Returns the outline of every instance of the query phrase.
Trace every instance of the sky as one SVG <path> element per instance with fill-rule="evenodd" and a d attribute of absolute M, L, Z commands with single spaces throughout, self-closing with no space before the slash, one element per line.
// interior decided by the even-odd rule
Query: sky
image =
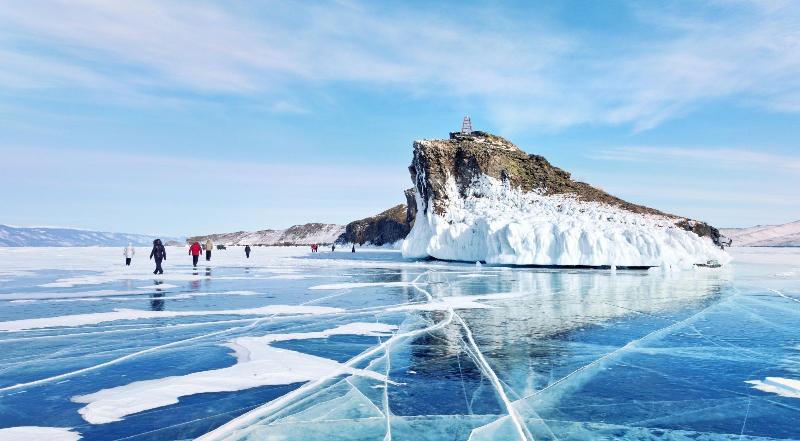
<path fill-rule="evenodd" d="M 412 186 L 408 173 L 414 139 L 445 139 L 470 114 L 474 128 L 506 137 L 527 152 L 540 154 L 578 178 L 627 200 L 725 227 L 777 224 L 800 218 L 800 2 L 734 0 L 649 2 L 637 1 L 404 2 L 352 1 L 199 1 L 9 0 L 0 3 L 0 223 L 18 226 L 56 226 L 172 236 L 284 227 L 307 222 L 343 223 L 369 216 L 404 201 L 403 190 Z"/>

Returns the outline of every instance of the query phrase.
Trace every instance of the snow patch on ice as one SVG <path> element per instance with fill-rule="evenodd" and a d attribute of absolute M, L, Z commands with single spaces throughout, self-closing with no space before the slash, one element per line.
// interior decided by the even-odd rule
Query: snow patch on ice
<path fill-rule="evenodd" d="M 386 336 L 397 327 L 381 323 L 351 323 L 334 328 L 315 332 L 264 335 L 260 337 L 243 337 L 237 338 L 224 345 L 233 349 L 236 360 L 236 365 L 225 368 L 198 372 L 186 375 L 134 382 L 123 386 L 106 389 L 90 394 L 72 397 L 73 402 L 88 404 L 78 411 L 91 424 L 102 424 L 120 420 L 127 415 L 177 403 L 180 397 L 202 393 L 219 392 L 229 392 L 269 385 L 281 385 L 308 381 L 333 375 L 357 375 L 384 382 L 389 380 L 384 376 L 371 371 L 347 367 L 337 361 L 289 350 L 270 347 L 271 342 L 304 339 L 325 338 L 336 335 Z"/>
<path fill-rule="evenodd" d="M 775 394 L 786 397 L 796 398 L 800 398 L 800 380 L 777 377 L 767 377 L 763 380 L 750 380 L 745 382 L 753 385 L 753 388 L 766 392 Z"/>
<path fill-rule="evenodd" d="M 299 314 L 325 314 L 345 311 L 340 308 L 317 306 L 289 305 L 269 305 L 265 307 L 231 310 L 179 311 L 161 311 L 126 309 L 116 309 L 111 312 L 104 312 L 18 320 L 0 322 L 0 331 L 19 331 L 33 329 L 57 327 L 74 327 L 121 320 L 152 319 L 196 316 L 219 315 L 276 315 Z"/>
<path fill-rule="evenodd" d="M 211 278 L 202 274 L 188 274 L 176 273 L 165 275 L 154 275 L 147 273 L 130 273 L 110 271 L 100 275 L 90 275 L 59 279 L 54 282 L 49 282 L 38 286 L 45 288 L 69 288 L 81 285 L 96 285 L 115 282 L 123 280 L 151 280 L 162 281 L 166 280 L 175 281 L 196 281 Z M 173 286 L 171 285 L 163 284 L 159 286 Z"/>
<path fill-rule="evenodd" d="M 484 175 L 475 179 L 467 198 L 461 197 L 454 179 L 450 176 L 447 186 L 448 205 L 442 215 L 434 214 L 432 201 L 422 201 L 417 194 L 418 211 L 414 226 L 403 244 L 403 256 L 409 258 L 434 257 L 438 259 L 512 265 L 665 266 L 684 268 L 713 259 L 723 264 L 730 261 L 730 256 L 714 245 L 712 241 L 675 226 L 676 219 L 660 216 L 636 214 L 604 203 L 581 201 L 571 195 L 546 195 L 514 188 L 494 178 Z"/>
<path fill-rule="evenodd" d="M 13 427 L 0 429 L 0 441 L 39 441 L 43 440 L 54 441 L 76 441 L 82 439 L 81 435 L 73 431 L 69 428 L 30 426 Z"/>

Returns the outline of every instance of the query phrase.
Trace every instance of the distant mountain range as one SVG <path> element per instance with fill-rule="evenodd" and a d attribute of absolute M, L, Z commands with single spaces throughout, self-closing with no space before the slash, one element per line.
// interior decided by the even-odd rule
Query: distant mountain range
<path fill-rule="evenodd" d="M 203 243 L 209 238 L 216 245 L 295 245 L 328 244 L 335 242 L 345 231 L 345 226 L 335 224 L 309 223 L 278 230 L 269 229 L 251 232 L 243 231 L 228 233 L 221 233 L 189 237 L 186 241 L 191 243 L 195 241 Z"/>
<path fill-rule="evenodd" d="M 752 227 L 742 228 L 732 228 L 720 229 L 721 234 L 733 240 L 732 246 L 757 247 L 800 247 L 800 221 L 796 221 L 780 225 L 760 225 Z"/>
<path fill-rule="evenodd" d="M 346 226 L 334 224 L 313 223 L 298 225 L 285 229 L 269 229 L 250 232 L 243 231 L 190 237 L 186 239 L 179 237 L 160 237 L 165 244 L 182 245 L 187 241 L 204 241 L 209 238 L 216 244 L 227 245 L 293 245 L 324 244 L 347 242 L 381 244 L 403 239 L 410 227 L 398 228 L 395 224 L 409 221 L 401 219 L 388 226 L 383 225 L 394 218 L 386 214 L 397 212 L 397 218 L 405 217 L 414 218 L 405 213 L 405 205 L 394 208 L 374 217 L 352 222 Z M 83 246 L 124 246 L 130 242 L 136 245 L 149 245 L 156 237 L 151 235 L 104 232 L 65 228 L 45 227 L 16 227 L 0 225 L 0 246 L 8 247 Z M 744 228 L 724 228 L 719 230 L 722 235 L 731 239 L 733 246 L 756 247 L 800 247 L 800 220 L 780 225 L 761 225 Z M 392 236 L 386 240 L 380 240 L 384 236 Z"/>
<path fill-rule="evenodd" d="M 129 242 L 135 245 L 149 245 L 157 237 L 139 234 L 115 233 L 83 230 L 77 229 L 45 227 L 15 227 L 0 225 L 0 246 L 13 247 L 20 247 L 24 246 L 35 247 L 52 246 L 56 247 L 67 246 L 126 246 Z M 176 242 L 183 244 L 184 240 L 180 238 L 168 237 L 160 237 L 165 243 Z"/>

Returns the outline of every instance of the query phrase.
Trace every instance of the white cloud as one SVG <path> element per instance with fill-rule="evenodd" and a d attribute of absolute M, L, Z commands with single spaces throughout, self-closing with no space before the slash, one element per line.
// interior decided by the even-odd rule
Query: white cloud
<path fill-rule="evenodd" d="M 691 3 L 682 10 L 654 3 L 635 11 L 639 26 L 646 29 L 638 40 L 612 30 L 577 33 L 544 18 L 517 17 L 489 7 L 460 6 L 453 16 L 415 7 L 412 11 L 396 5 L 352 2 L 304 3 L 273 2 L 261 4 L 139 1 L 125 2 L 51 0 L 21 3 L 0 10 L 0 89 L 62 88 L 113 91 L 109 96 L 149 96 L 159 100 L 168 91 L 262 97 L 275 112 L 303 113 L 313 109 L 297 104 L 309 90 L 333 89 L 340 84 L 404 91 L 423 98 L 477 100 L 506 132 L 530 128 L 561 128 L 579 124 L 627 124 L 640 131 L 689 112 L 709 101 L 734 97 L 739 103 L 784 112 L 800 112 L 800 9 L 796 2 L 726 2 L 698 5 Z"/>

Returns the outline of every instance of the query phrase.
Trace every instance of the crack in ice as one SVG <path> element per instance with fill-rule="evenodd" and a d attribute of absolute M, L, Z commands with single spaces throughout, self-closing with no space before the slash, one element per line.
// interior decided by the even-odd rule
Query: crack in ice
<path fill-rule="evenodd" d="M 196 441 L 207 441 L 221 439 L 249 426 L 261 418 L 267 417 L 271 413 L 278 411 L 296 399 L 339 375 L 333 374 L 311 381 L 288 393 L 232 420 L 213 430 L 197 438 Z M 345 362 L 343 366 L 350 367 L 367 359 L 380 351 L 384 351 L 386 346 L 394 341 L 405 339 L 446 327 L 453 319 L 453 313 L 450 313 L 446 319 L 433 325 L 420 329 L 403 333 L 396 333 L 384 342 L 367 350 Z"/>

